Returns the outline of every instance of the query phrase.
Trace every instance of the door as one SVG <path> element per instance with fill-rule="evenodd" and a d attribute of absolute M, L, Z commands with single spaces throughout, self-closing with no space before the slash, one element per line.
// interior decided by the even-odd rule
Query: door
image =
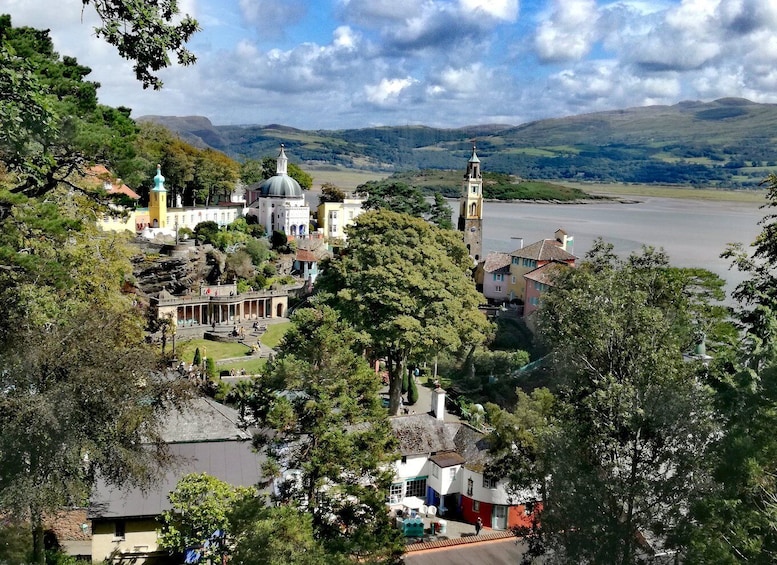
<path fill-rule="evenodd" d="M 507 521 L 508 507 L 503 505 L 494 505 L 492 513 L 492 523 L 491 527 L 495 530 L 503 530 L 507 529 Z"/>

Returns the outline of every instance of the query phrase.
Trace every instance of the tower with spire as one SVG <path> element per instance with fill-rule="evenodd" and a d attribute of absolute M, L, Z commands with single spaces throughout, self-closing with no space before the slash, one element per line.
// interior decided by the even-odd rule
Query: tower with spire
<path fill-rule="evenodd" d="M 164 186 L 165 179 L 161 173 L 161 165 L 157 165 L 157 173 L 154 179 L 154 188 L 150 191 L 149 198 L 149 225 L 153 228 L 167 228 L 167 192 Z"/>
<path fill-rule="evenodd" d="M 477 157 L 475 145 L 473 143 L 472 155 L 468 161 L 466 174 L 464 176 L 463 191 L 460 203 L 460 209 L 458 223 L 458 230 L 463 232 L 463 238 L 470 255 L 476 263 L 482 260 L 482 239 L 483 201 L 482 188 L 483 184 L 479 158 Z"/>

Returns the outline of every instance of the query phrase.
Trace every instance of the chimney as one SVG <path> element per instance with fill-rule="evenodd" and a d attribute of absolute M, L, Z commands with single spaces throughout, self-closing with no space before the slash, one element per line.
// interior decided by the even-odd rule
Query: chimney
<path fill-rule="evenodd" d="M 444 421 L 445 413 L 445 399 L 446 395 L 444 390 L 438 386 L 432 391 L 431 400 L 432 404 L 431 409 L 434 415 L 437 420 Z"/>

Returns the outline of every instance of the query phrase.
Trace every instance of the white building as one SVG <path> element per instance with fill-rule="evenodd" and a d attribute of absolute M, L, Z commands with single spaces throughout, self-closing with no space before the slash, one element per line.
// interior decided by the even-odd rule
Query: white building
<path fill-rule="evenodd" d="M 297 181 L 287 174 L 288 161 L 282 144 L 280 153 L 277 159 L 276 175 L 265 180 L 256 187 L 249 187 L 248 191 L 258 191 L 259 195 L 249 206 L 247 215 L 257 215 L 259 223 L 263 225 L 267 234 L 271 235 L 273 231 L 280 231 L 291 237 L 307 237 L 309 228 L 310 211 L 304 197 L 302 189 Z"/>

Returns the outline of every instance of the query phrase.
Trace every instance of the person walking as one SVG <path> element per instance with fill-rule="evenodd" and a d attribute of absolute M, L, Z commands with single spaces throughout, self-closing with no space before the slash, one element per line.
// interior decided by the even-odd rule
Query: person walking
<path fill-rule="evenodd" d="M 476 521 L 475 528 L 476 536 L 479 535 L 480 532 L 482 528 L 482 520 L 479 516 Z"/>

